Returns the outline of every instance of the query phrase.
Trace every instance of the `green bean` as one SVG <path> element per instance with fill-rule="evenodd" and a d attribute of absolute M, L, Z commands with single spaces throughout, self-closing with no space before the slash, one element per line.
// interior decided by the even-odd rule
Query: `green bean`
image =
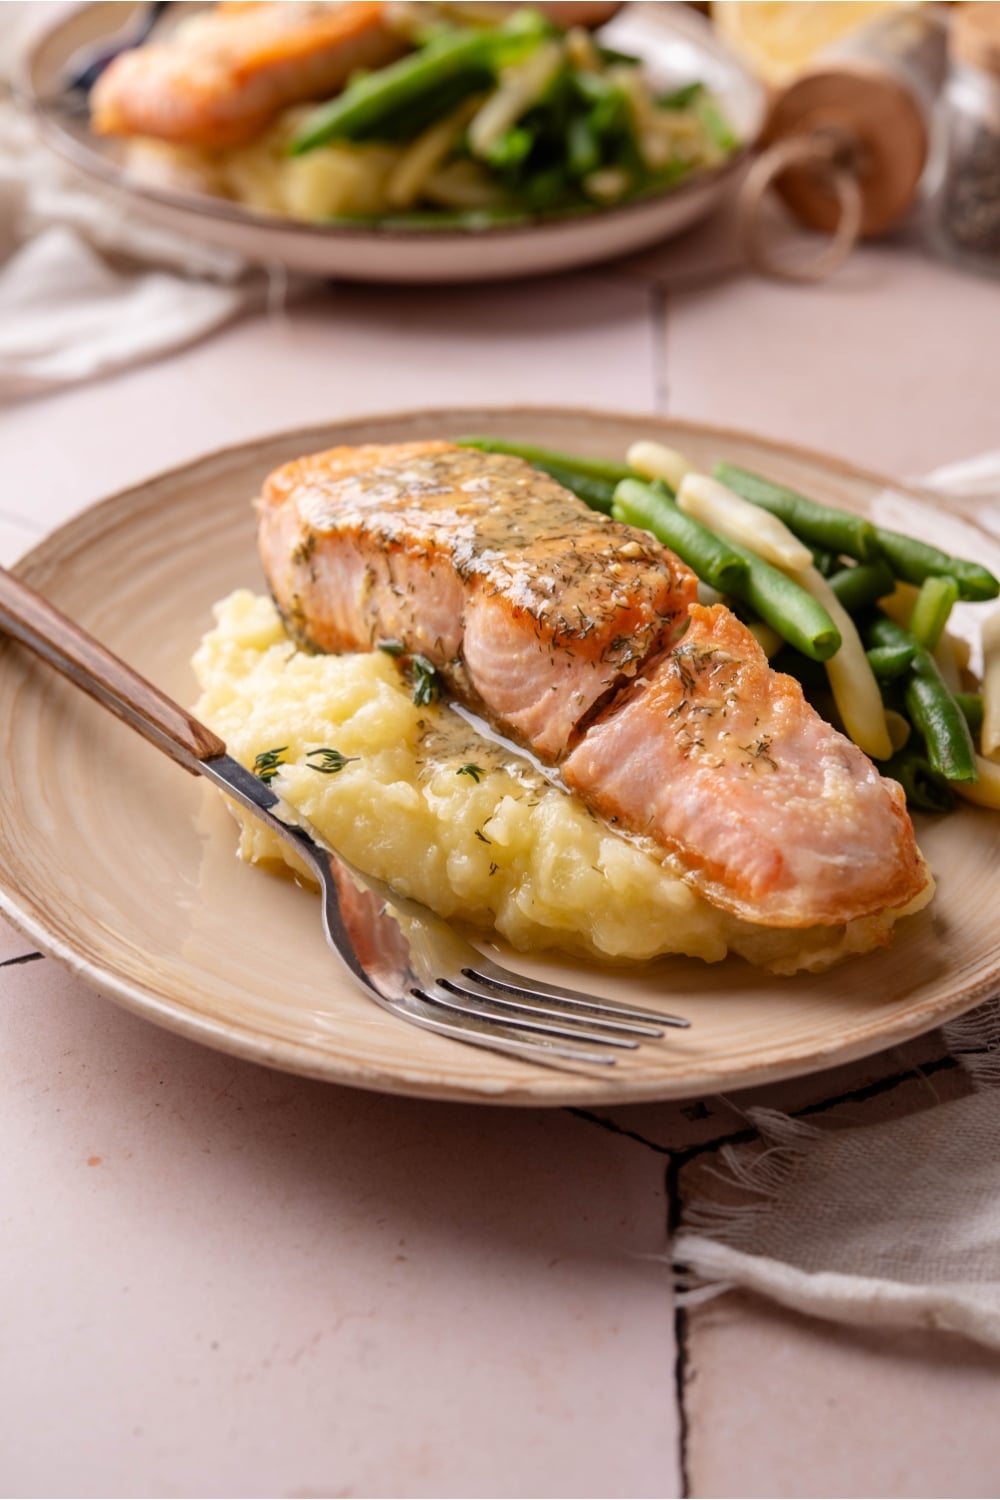
<path fill-rule="evenodd" d="M 601 156 L 600 144 L 589 121 L 585 116 L 575 115 L 569 121 L 566 132 L 567 163 L 569 171 L 574 177 L 581 178 L 600 166 Z"/>
<path fill-rule="evenodd" d="M 394 63 L 360 76 L 338 95 L 311 113 L 293 136 L 289 148 L 292 155 L 304 154 L 333 139 L 371 139 L 396 112 L 412 106 L 417 99 L 440 97 L 442 89 L 451 89 L 456 79 L 468 74 L 468 93 L 494 82 L 497 68 L 516 58 L 526 47 L 530 48 L 547 31 L 547 24 L 536 17 L 529 27 L 525 16 L 491 31 L 449 30 Z"/>
<path fill-rule="evenodd" d="M 973 692 L 955 692 L 953 696 L 968 723 L 970 731 L 975 740 L 981 731 L 983 720 L 983 699 L 981 693 Z"/>
<path fill-rule="evenodd" d="M 487 93 L 494 85 L 493 75 L 487 69 L 480 67 L 461 68 L 431 93 L 419 93 L 410 101 L 381 118 L 372 128 L 372 137 L 382 142 L 404 145 L 412 144 L 420 134 L 455 110 L 469 98 Z"/>
<path fill-rule="evenodd" d="M 599 43 L 596 48 L 603 64 L 619 64 L 638 68 L 643 64 L 640 57 Z"/>
<path fill-rule="evenodd" d="M 907 628 L 919 645 L 932 652 L 936 648 L 949 616 L 959 594 L 959 586 L 952 577 L 931 576 L 922 583 L 911 613 Z"/>
<path fill-rule="evenodd" d="M 537 467 L 545 468 L 554 467 L 565 473 L 579 474 L 606 481 L 614 486 L 624 479 L 636 477 L 634 471 L 625 464 L 610 460 L 572 455 L 542 447 L 484 436 L 468 436 L 454 439 L 458 446 L 520 457 Z"/>
<path fill-rule="evenodd" d="M 908 644 L 895 646 L 879 646 L 869 649 L 866 654 L 875 676 L 881 685 L 895 681 L 906 673 L 912 665 L 916 648 Z"/>
<path fill-rule="evenodd" d="M 739 544 L 729 539 L 728 546 L 747 562 L 747 577 L 731 591 L 778 631 L 787 642 L 815 661 L 827 661 L 838 651 L 842 643 L 841 634 L 825 607 L 790 576 Z"/>
<path fill-rule="evenodd" d="M 729 543 L 680 510 L 663 488 L 634 479 L 626 479 L 617 486 L 612 513 L 615 519 L 651 532 L 690 566 L 701 579 L 724 594 L 734 593 L 748 571 L 746 562 Z"/>
<path fill-rule="evenodd" d="M 897 781 L 902 785 L 909 805 L 924 811 L 942 814 L 950 811 L 954 803 L 954 795 L 947 779 L 933 768 L 925 756 L 917 749 L 909 744 L 879 766 L 880 773 Z"/>
<path fill-rule="evenodd" d="M 876 536 L 879 549 L 888 562 L 897 578 L 918 586 L 931 577 L 942 576 L 954 579 L 958 587 L 960 599 L 978 601 L 992 599 L 1000 593 L 1000 581 L 983 566 L 975 562 L 950 556 L 937 548 L 897 532 L 877 527 Z"/>
<path fill-rule="evenodd" d="M 681 557 L 705 582 L 749 606 L 759 618 L 779 632 L 783 639 L 814 660 L 825 661 L 839 649 L 842 637 L 826 609 L 790 577 L 731 539 L 724 540 L 679 509 L 664 490 L 633 479 L 623 481 L 616 489 L 612 516 L 649 530 Z"/>
<path fill-rule="evenodd" d="M 714 470 L 715 477 L 746 499 L 780 517 L 792 531 L 804 541 L 865 561 L 874 561 L 879 555 L 876 528 L 868 521 L 851 513 L 820 505 L 792 490 L 734 465 L 719 463 Z"/>
<path fill-rule="evenodd" d="M 978 779 L 974 747 L 967 722 L 959 706 L 945 685 L 932 655 L 916 642 L 907 630 L 884 616 L 871 623 L 869 639 L 872 646 L 914 646 L 910 676 L 905 685 L 906 711 L 914 726 L 923 737 L 931 767 L 950 781 L 973 782 Z"/>
<path fill-rule="evenodd" d="M 536 143 L 537 135 L 535 131 L 522 125 L 514 125 L 498 137 L 488 149 L 485 158 L 491 166 L 499 171 L 516 171 L 527 159 Z"/>
<path fill-rule="evenodd" d="M 673 91 L 657 97 L 656 101 L 658 108 L 668 110 L 677 111 L 689 108 L 698 96 L 704 92 L 704 84 L 697 80 L 681 86 Z"/>
<path fill-rule="evenodd" d="M 828 580 L 841 569 L 841 562 L 839 556 L 829 549 L 816 545 L 817 544 L 808 544 L 813 557 L 813 563 L 819 573 Z"/>
<path fill-rule="evenodd" d="M 713 145 L 721 152 L 731 153 L 739 143 L 739 138 L 734 132 L 733 128 L 715 100 L 707 94 L 702 94 L 693 101 L 693 111 Z"/>
<path fill-rule="evenodd" d="M 961 711 L 940 679 L 914 674 L 907 685 L 905 699 L 909 717 L 925 740 L 931 766 L 950 781 L 969 782 L 978 780 L 974 748 L 967 723 Z"/>
<path fill-rule="evenodd" d="M 882 558 L 874 562 L 862 563 L 841 569 L 830 576 L 828 581 L 842 606 L 853 615 L 873 604 L 880 598 L 892 593 L 895 587 L 895 579 L 889 566 Z"/>
<path fill-rule="evenodd" d="M 607 514 L 611 512 L 614 501 L 615 487 L 614 483 L 582 472 L 565 469 L 554 463 L 542 463 L 536 459 L 534 466 L 542 470 L 574 494 L 592 509 L 601 511 Z"/>

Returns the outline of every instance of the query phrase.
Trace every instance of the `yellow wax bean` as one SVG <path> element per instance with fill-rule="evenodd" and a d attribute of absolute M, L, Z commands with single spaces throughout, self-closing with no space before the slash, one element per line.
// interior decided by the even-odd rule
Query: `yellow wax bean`
<path fill-rule="evenodd" d="M 684 511 L 725 538 L 742 544 L 770 563 L 796 575 L 812 567 L 812 553 L 781 520 L 764 509 L 745 500 L 720 482 L 704 474 L 691 472 L 685 475 L 677 495 L 677 505 Z"/>

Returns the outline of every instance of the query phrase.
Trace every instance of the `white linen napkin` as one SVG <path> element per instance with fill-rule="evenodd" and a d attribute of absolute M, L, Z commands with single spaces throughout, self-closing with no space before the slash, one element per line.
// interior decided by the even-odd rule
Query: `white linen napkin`
<path fill-rule="evenodd" d="M 32 121 L 15 105 L 6 74 L 40 21 L 50 23 L 57 8 L 14 3 L 0 6 L 0 400 L 10 400 L 109 372 L 192 342 L 262 299 L 267 278 L 249 272 L 241 257 L 143 223 L 120 193 L 86 183 L 37 139 Z"/>
<path fill-rule="evenodd" d="M 829 1320 L 871 1326 L 945 1329 L 1000 1349 L 1000 997 L 943 1028 L 946 1047 L 968 1072 L 975 1092 L 892 1121 L 859 1127 L 818 1127 L 766 1108 L 746 1111 L 760 1138 L 752 1146 L 722 1148 L 718 1174 L 728 1186 L 720 1201 L 697 1201 L 686 1207 L 672 1249 L 680 1302 L 693 1303 L 735 1288 L 746 1289 L 801 1312 Z M 956 504 L 1000 538 L 1000 452 L 936 471 L 922 483 L 961 498 Z M 968 524 L 954 517 L 935 518 L 905 496 L 889 492 L 876 503 L 877 519 L 907 527 L 954 552 Z"/>

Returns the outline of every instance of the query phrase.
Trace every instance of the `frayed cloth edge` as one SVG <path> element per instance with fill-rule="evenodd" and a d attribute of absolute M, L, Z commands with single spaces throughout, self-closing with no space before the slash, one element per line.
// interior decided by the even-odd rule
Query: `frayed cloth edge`
<path fill-rule="evenodd" d="M 707 1174 L 728 1186 L 738 1188 L 745 1196 L 743 1201 L 728 1204 L 696 1199 L 685 1208 L 684 1232 L 699 1231 L 733 1248 L 746 1248 L 753 1241 L 759 1220 L 770 1213 L 778 1198 L 825 1133 L 814 1126 L 772 1110 L 762 1108 L 748 1110 L 747 1117 L 759 1134 L 764 1150 L 750 1156 L 729 1145 L 719 1151 L 719 1166 L 706 1168 Z"/>
<path fill-rule="evenodd" d="M 678 1302 L 689 1306 L 736 1288 L 764 1296 L 792 1310 L 833 1322 L 904 1329 L 942 1330 L 956 1333 L 985 1346 L 1000 1349 L 1000 1287 L 991 1286 L 992 1297 L 984 1295 L 988 1284 L 977 1284 L 965 1290 L 956 1286 L 918 1287 L 831 1272 L 811 1273 L 765 1257 L 751 1255 L 702 1236 L 682 1231 L 674 1241 L 673 1256 L 678 1273 Z"/>

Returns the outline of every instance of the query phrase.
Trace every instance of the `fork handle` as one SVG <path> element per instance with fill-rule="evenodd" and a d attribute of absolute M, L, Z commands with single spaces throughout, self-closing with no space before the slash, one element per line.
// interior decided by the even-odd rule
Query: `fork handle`
<path fill-rule="evenodd" d="M 27 647 L 193 774 L 200 774 L 200 763 L 226 754 L 225 742 L 14 575 L 0 568 L 0 630 Z"/>

